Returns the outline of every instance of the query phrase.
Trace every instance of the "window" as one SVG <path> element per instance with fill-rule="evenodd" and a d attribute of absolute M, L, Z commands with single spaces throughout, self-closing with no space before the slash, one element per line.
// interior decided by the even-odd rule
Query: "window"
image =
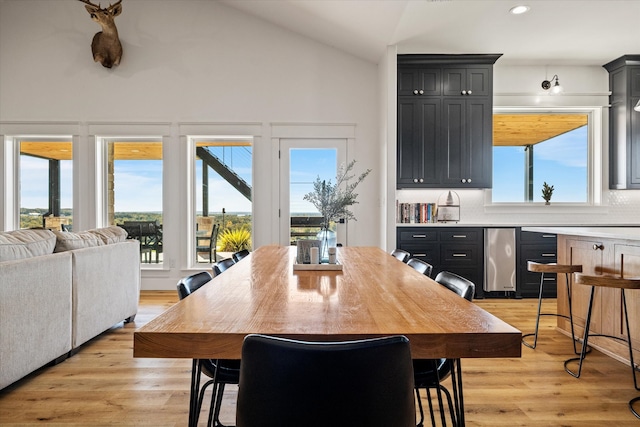
<path fill-rule="evenodd" d="M 18 140 L 20 153 L 20 228 L 44 227 L 50 229 L 61 230 L 71 230 L 73 220 L 72 149 L 72 143 L 70 138 L 23 138 Z"/>
<path fill-rule="evenodd" d="M 523 112 L 504 112 L 494 113 L 493 172 L 492 203 L 544 203 L 542 196 L 542 189 L 545 182 L 554 188 L 551 202 L 583 204 L 593 203 L 596 189 L 590 171 L 591 158 L 596 154 L 595 145 L 591 140 L 590 119 L 592 115 L 587 112 L 559 110 L 540 112 L 531 111 Z"/>
<path fill-rule="evenodd" d="M 195 247 L 195 263 L 209 263 L 225 258 L 229 258 L 233 253 L 243 249 L 251 249 L 252 239 L 252 149 L 253 138 L 249 137 L 208 136 L 192 138 L 195 155 L 195 200 L 196 204 L 195 221 L 196 226 Z"/>
<path fill-rule="evenodd" d="M 109 225 L 119 225 L 127 230 L 129 237 L 140 240 L 141 262 L 147 264 L 159 264 L 163 262 L 163 236 L 162 232 L 163 218 L 163 177 L 162 144 L 161 138 L 107 138 L 107 212 Z"/>

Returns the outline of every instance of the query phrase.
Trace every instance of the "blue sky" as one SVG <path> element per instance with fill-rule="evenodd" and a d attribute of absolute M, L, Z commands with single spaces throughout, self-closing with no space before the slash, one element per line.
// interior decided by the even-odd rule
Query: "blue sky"
<path fill-rule="evenodd" d="M 544 202 L 541 196 L 543 181 L 554 186 L 552 201 L 559 202 L 587 202 L 587 180 L 588 150 L 587 125 L 570 132 L 556 137 L 534 146 L 534 167 L 533 202 Z M 494 202 L 524 202 L 524 147 L 494 147 L 493 186 L 492 196 Z"/>
<path fill-rule="evenodd" d="M 336 161 L 337 149 L 291 149 L 290 154 L 290 213 L 314 213 L 318 210 L 310 203 L 303 200 L 304 195 L 313 190 L 313 183 L 319 175 L 321 179 L 331 180 L 335 184 L 337 159 Z"/>

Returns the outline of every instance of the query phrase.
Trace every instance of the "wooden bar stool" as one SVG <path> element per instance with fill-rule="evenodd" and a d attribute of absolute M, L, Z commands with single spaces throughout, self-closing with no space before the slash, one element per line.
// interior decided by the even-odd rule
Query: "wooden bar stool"
<path fill-rule="evenodd" d="M 579 357 L 566 360 L 564 364 L 566 372 L 579 379 L 581 372 L 582 366 L 585 356 L 589 337 L 597 336 L 610 338 L 628 343 L 629 350 L 630 364 L 634 382 L 635 389 L 640 391 L 638 384 L 636 373 L 637 369 L 634 361 L 629 322 L 625 294 L 625 289 L 640 290 L 640 279 L 628 279 L 603 275 L 593 276 L 582 274 L 575 274 L 575 283 L 593 287 L 591 289 L 589 304 L 586 317 L 582 350 Z M 589 334 L 591 317 L 594 298 L 596 287 L 616 288 L 621 290 L 623 314 L 626 327 L 626 339 L 622 337 L 603 334 Z M 638 412 L 634 409 L 633 404 L 640 400 L 640 397 L 636 397 L 629 402 L 629 408 L 636 417 L 640 418 Z M 574 361 L 579 361 L 577 373 L 570 369 L 568 365 Z"/>
<path fill-rule="evenodd" d="M 553 316 L 562 317 L 570 320 L 572 337 L 573 339 L 574 353 L 579 355 L 576 345 L 576 340 L 574 332 L 574 324 L 572 314 L 572 302 L 570 281 L 571 277 L 570 275 L 577 272 L 582 272 L 582 265 L 566 265 L 554 263 L 540 263 L 532 261 L 528 261 L 527 265 L 528 271 L 541 273 L 541 277 L 539 291 L 538 312 L 536 322 L 535 333 L 524 334 L 522 338 L 522 343 L 529 348 L 535 349 L 537 344 L 540 316 Z M 541 313 L 541 307 L 544 283 L 545 279 L 545 273 L 565 274 L 566 280 L 567 295 L 569 310 L 569 316 L 555 313 Z M 532 345 L 524 338 L 534 336 L 534 341 Z"/>

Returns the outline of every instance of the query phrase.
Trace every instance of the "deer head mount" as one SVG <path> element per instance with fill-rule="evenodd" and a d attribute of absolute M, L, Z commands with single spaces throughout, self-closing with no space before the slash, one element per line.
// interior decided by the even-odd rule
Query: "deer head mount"
<path fill-rule="evenodd" d="M 101 8 L 100 4 L 96 5 L 87 0 L 78 0 L 86 5 L 85 7 L 90 15 L 92 20 L 96 22 L 102 27 L 102 31 L 95 34 L 91 45 L 94 61 L 99 62 L 106 68 L 111 68 L 115 65 L 119 65 L 123 50 L 118 36 L 118 32 L 113 19 L 122 12 L 121 0 L 106 8 Z"/>

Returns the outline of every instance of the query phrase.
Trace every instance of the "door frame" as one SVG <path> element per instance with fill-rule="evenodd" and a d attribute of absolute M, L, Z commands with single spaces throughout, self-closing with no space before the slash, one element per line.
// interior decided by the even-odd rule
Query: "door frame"
<path fill-rule="evenodd" d="M 356 124 L 272 124 L 271 146 L 272 150 L 272 182 L 279 187 L 273 191 L 273 205 L 276 211 L 274 215 L 276 220 L 271 234 L 273 242 L 289 245 L 290 225 L 289 215 L 283 212 L 283 206 L 289 209 L 288 188 L 289 183 L 288 176 L 288 163 L 287 167 L 287 174 L 286 187 L 283 188 L 281 181 L 281 164 L 280 153 L 281 145 L 286 146 L 294 141 L 305 142 L 308 148 L 317 147 L 321 148 L 328 147 L 330 142 L 340 140 L 344 142 L 344 163 L 351 161 L 351 155 L 354 151 Z M 344 245 L 348 244 L 349 236 L 349 231 L 346 223 L 338 226 L 344 228 L 337 233 L 342 237 L 340 242 Z M 286 201 L 283 197 L 286 189 Z"/>

